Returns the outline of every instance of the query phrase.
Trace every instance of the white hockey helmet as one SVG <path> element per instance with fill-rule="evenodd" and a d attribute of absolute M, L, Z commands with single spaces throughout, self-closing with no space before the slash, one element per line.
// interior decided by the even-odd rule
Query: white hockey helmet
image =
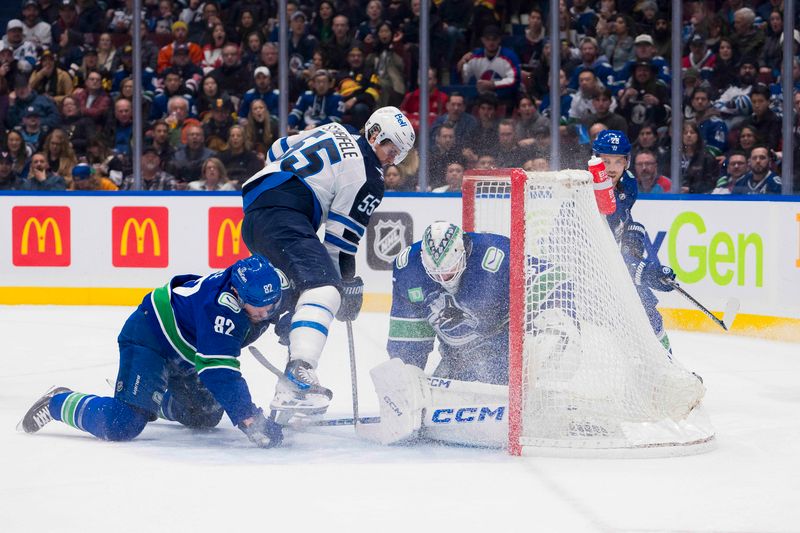
<path fill-rule="evenodd" d="M 467 252 L 463 236 L 463 230 L 457 225 L 444 221 L 436 221 L 425 229 L 423 236 L 421 253 L 423 265 L 428 276 L 448 291 L 452 292 L 458 287 L 459 281 L 465 270 L 466 266 Z"/>
<path fill-rule="evenodd" d="M 394 164 L 398 164 L 403 161 L 415 144 L 415 133 L 408 118 L 396 107 L 388 106 L 375 110 L 365 124 L 364 132 L 368 142 L 373 134 L 377 133 L 377 137 L 369 144 L 373 147 L 385 141 L 391 141 L 401 153 L 394 158 Z"/>

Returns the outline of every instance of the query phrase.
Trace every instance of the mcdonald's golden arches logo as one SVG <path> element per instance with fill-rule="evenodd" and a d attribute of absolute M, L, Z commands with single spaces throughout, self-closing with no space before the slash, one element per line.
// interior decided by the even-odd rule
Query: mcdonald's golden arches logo
<path fill-rule="evenodd" d="M 242 240 L 241 232 L 243 213 L 241 207 L 210 207 L 209 211 L 208 252 L 208 260 L 210 268 L 225 268 L 240 259 L 247 257 L 251 254 Z"/>
<path fill-rule="evenodd" d="M 168 207 L 113 207 L 112 212 L 112 264 L 116 267 L 130 267 L 163 268 L 169 265 L 169 224 Z"/>
<path fill-rule="evenodd" d="M 14 266 L 57 266 L 62 267 L 71 265 L 71 245 L 70 208 L 66 206 L 15 206 L 12 210 L 12 261 Z"/>

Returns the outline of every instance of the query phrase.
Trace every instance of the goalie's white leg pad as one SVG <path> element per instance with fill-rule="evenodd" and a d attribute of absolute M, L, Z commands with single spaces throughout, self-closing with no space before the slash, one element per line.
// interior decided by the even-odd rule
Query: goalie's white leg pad
<path fill-rule="evenodd" d="M 323 286 L 310 289 L 302 293 L 297 302 L 289 336 L 290 342 L 291 359 L 300 359 L 307 362 L 316 368 L 328 335 L 329 328 L 339 308 L 341 300 L 339 292 L 334 286 Z"/>
<path fill-rule="evenodd" d="M 384 444 L 391 444 L 415 437 L 421 427 L 423 412 L 430 404 L 430 389 L 425 375 L 422 370 L 415 366 L 406 364 L 396 357 L 373 368 L 370 373 L 379 400 L 381 421 L 374 429 L 370 428 L 370 438 Z"/>
<path fill-rule="evenodd" d="M 431 394 L 431 407 L 427 410 L 423 419 L 424 428 L 423 435 L 432 440 L 471 446 L 500 447 L 506 446 L 508 433 L 508 386 L 475 382 L 468 382 L 435 377 L 429 378 Z"/>

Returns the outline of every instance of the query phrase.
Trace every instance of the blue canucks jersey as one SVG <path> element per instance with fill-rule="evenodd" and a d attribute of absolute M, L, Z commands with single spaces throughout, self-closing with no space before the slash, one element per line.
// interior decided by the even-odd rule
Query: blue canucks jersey
<path fill-rule="evenodd" d="M 242 348 L 252 343 L 267 330 L 269 323 L 276 322 L 280 313 L 276 312 L 272 319 L 258 324 L 252 323 L 233 292 L 231 280 L 232 266 L 225 270 L 205 276 L 191 275 L 180 275 L 173 278 L 168 283 L 145 296 L 140 308 L 150 318 L 151 324 L 163 341 L 159 351 L 169 361 L 188 372 L 196 371 L 201 381 L 236 424 L 252 415 L 256 409 L 252 402 L 247 385 L 241 375 L 238 357 Z M 282 301 L 284 306 L 292 299 L 288 294 L 283 294 Z"/>
<path fill-rule="evenodd" d="M 304 129 L 310 126 L 317 127 L 332 122 L 340 122 L 344 113 L 344 102 L 342 98 L 339 94 L 333 92 L 320 96 L 312 91 L 307 91 L 298 98 L 298 99 L 288 118 L 288 124 L 290 128 Z"/>
<path fill-rule="evenodd" d="M 399 357 L 406 363 L 424 368 L 428 356 L 433 349 L 434 339 L 439 338 L 442 357 L 456 351 L 507 357 L 509 298 L 509 239 L 498 235 L 478 233 L 465 233 L 465 244 L 471 247 L 464 272 L 457 290 L 452 295 L 428 276 L 422 264 L 420 241 L 402 251 L 395 260 L 393 276 L 393 296 L 390 320 L 389 338 L 387 347 L 390 357 Z"/>
<path fill-rule="evenodd" d="M 638 197 L 638 185 L 635 177 L 630 170 L 625 170 L 622 177 L 614 188 L 614 192 L 616 201 L 616 211 L 612 214 L 607 216 L 608 223 L 614 234 L 618 241 L 627 224 L 632 221 L 631 210 Z"/>

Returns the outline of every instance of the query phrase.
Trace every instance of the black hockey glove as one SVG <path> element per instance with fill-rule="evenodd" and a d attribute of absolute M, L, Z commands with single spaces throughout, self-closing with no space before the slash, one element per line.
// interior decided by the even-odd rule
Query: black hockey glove
<path fill-rule="evenodd" d="M 242 422 L 237 426 L 243 431 L 250 441 L 260 448 L 271 448 L 281 444 L 283 437 L 281 426 L 274 422 L 264 417 L 262 409 L 259 408 L 253 416 L 254 422 L 246 428 Z"/>
<path fill-rule="evenodd" d="M 672 283 L 676 276 L 674 272 L 670 267 L 661 265 L 655 262 L 649 261 L 641 261 L 636 266 L 634 276 L 634 282 L 640 286 L 645 286 L 657 291 L 666 292 L 674 290 Z"/>
<path fill-rule="evenodd" d="M 352 321 L 356 319 L 359 314 L 363 301 L 363 280 L 357 276 L 351 279 L 346 279 L 342 280 L 341 300 L 341 304 L 336 316 L 339 321 Z"/>
<path fill-rule="evenodd" d="M 623 255 L 635 259 L 641 260 L 644 256 L 645 251 L 646 231 L 642 224 L 635 222 L 629 222 L 626 226 L 621 238 L 620 242 Z"/>

